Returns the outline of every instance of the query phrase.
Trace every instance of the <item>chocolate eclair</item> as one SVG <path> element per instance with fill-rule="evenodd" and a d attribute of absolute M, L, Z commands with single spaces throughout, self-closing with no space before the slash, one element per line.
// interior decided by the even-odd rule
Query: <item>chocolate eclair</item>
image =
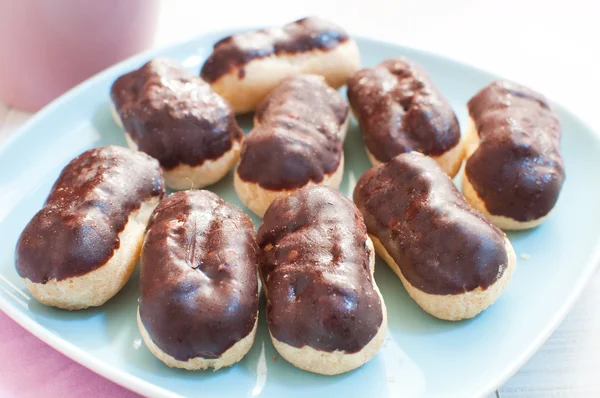
<path fill-rule="evenodd" d="M 385 304 L 373 277 L 375 256 L 373 245 L 368 236 L 361 214 L 351 201 L 334 189 L 321 186 L 304 187 L 288 197 L 275 200 L 267 211 L 257 237 L 261 258 L 259 269 L 267 301 L 267 322 L 273 343 L 278 352 L 296 367 L 313 372 L 328 375 L 338 374 L 357 368 L 373 357 L 381 346 L 385 335 L 387 316 Z"/>
<path fill-rule="evenodd" d="M 201 77 L 212 85 L 213 89 L 220 94 L 229 102 L 236 113 L 242 113 L 254 110 L 266 95 L 285 78 L 299 74 L 315 74 L 323 76 L 330 86 L 337 88 L 345 84 L 348 77 L 358 69 L 360 64 L 358 47 L 343 29 L 336 25 L 316 17 L 307 17 L 280 27 L 262 29 L 226 37 L 216 43 L 212 53 L 205 62 L 200 73 Z"/>
<path fill-rule="evenodd" d="M 338 92 L 326 85 L 322 77 L 314 75 L 300 75 L 285 79 L 269 95 L 256 110 L 254 121 L 254 128 L 246 138 L 241 151 L 240 162 L 234 176 L 234 187 L 241 201 L 256 214 L 262 216 L 267 208 L 274 199 L 285 196 L 305 186 L 319 184 L 339 188 L 343 174 L 343 141 L 348 127 L 349 109 L 345 100 Z"/>
<path fill-rule="evenodd" d="M 164 194 L 164 185 L 158 162 L 145 154 L 117 146 L 110 146 L 88 150 L 70 162 L 63 170 L 52 188 L 44 206 L 27 225 L 19 237 L 15 254 L 17 271 L 34 297 L 43 304 L 73 310 L 102 305 L 123 287 L 131 275 L 137 263 L 146 226 L 152 212 Z"/>
<path fill-rule="evenodd" d="M 120 77 L 115 81 L 111 89 L 111 95 L 115 121 L 124 128 L 127 141 L 130 147 L 144 152 L 157 159 L 163 169 L 167 186 L 176 190 L 199 188 L 215 183 L 225 176 L 238 160 L 243 134 L 235 119 L 233 112 L 223 98 L 213 91 L 206 82 L 184 69 L 176 62 L 166 59 L 153 59 L 139 68 Z"/>
<path fill-rule="evenodd" d="M 523 86 L 505 81 L 496 81 L 480 91 L 468 103 L 470 123 L 466 141 L 467 159 L 463 177 L 463 189 L 468 202 L 488 217 L 491 221 L 502 229 L 513 230 L 533 228 L 545 221 L 557 202 L 565 177 L 564 163 L 560 151 L 561 126 L 559 118 L 553 111 L 548 101 L 540 94 Z"/>
<path fill-rule="evenodd" d="M 374 166 L 389 161 L 400 153 L 416 151 L 434 158 L 445 172 L 453 178 L 461 167 L 464 154 L 458 120 L 451 106 L 439 90 L 423 67 L 403 57 L 386 60 L 375 67 L 360 70 L 348 80 L 348 98 L 354 114 L 359 122 L 369 159 Z"/>
<path fill-rule="evenodd" d="M 147 230 L 140 261 L 140 294 L 138 316 L 138 325 L 145 344 L 155 356 L 169 366 L 191 370 L 211 368 L 217 369 L 235 364 L 250 350 L 256 334 L 258 309 L 257 248 L 253 223 L 247 215 L 212 192 L 192 190 L 172 194 L 162 201 L 153 213 Z"/>
<path fill-rule="evenodd" d="M 389 162 L 371 169 L 361 176 L 354 191 L 354 200 L 364 217 L 367 228 L 377 252 L 399 277 L 409 294 L 425 311 L 438 318 L 448 320 L 458 320 L 472 318 L 496 301 L 508 283 L 516 265 L 516 257 L 511 244 L 504 233 L 468 204 L 448 176 L 433 159 L 416 152 L 399 154 Z"/>

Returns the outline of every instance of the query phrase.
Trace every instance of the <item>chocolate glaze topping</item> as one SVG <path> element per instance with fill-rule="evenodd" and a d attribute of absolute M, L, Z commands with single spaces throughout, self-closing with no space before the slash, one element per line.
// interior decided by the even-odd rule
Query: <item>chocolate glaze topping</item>
<path fill-rule="evenodd" d="M 263 29 L 226 37 L 215 44 L 213 51 L 202 67 L 200 75 L 205 80 L 211 83 L 233 70 L 238 69 L 238 78 L 243 79 L 245 75 L 244 66 L 250 61 L 254 59 L 283 54 L 293 54 L 317 50 L 327 51 L 333 49 L 342 43 L 348 40 L 348 36 L 344 30 L 333 24 L 316 17 L 308 17 L 288 24 L 282 27 Z"/>
<path fill-rule="evenodd" d="M 71 161 L 63 170 L 50 192 L 44 206 L 27 225 L 19 238 L 16 249 L 16 268 L 19 275 L 36 283 L 44 284 L 51 279 L 62 280 L 83 275 L 104 265 L 120 246 L 119 233 L 123 231 L 132 212 L 139 209 L 142 203 L 154 197 L 163 197 L 164 185 L 158 162 L 145 154 L 121 147 L 110 146 L 88 150 Z"/>
<path fill-rule="evenodd" d="M 362 217 L 352 202 L 333 189 L 321 186 L 312 186 L 301 189 L 285 199 L 276 199 L 268 209 L 258 233 L 258 243 L 263 252 L 259 269 L 267 297 L 267 319 L 270 332 L 278 340 L 298 348 L 309 346 L 315 349 L 328 352 L 340 350 L 350 353 L 359 351 L 376 335 L 383 320 L 381 300 L 374 288 L 374 283 L 369 266 L 369 250 L 366 245 L 367 235 Z"/>
<path fill-rule="evenodd" d="M 491 214 L 509 217 L 519 221 L 531 221 L 547 215 L 556 203 L 565 177 L 563 160 L 560 154 L 561 125 L 559 119 L 543 96 L 525 87 L 506 81 L 497 81 L 484 88 L 469 101 L 468 105 L 470 116 L 474 120 L 480 139 L 480 145 L 466 163 L 466 174 L 475 190 L 485 203 L 487 209 Z"/>
<path fill-rule="evenodd" d="M 111 90 L 111 97 L 120 116 L 126 131 L 137 145 L 139 150 L 147 153 L 158 160 L 163 168 L 172 169 L 182 164 L 199 167 L 205 160 L 216 159 L 232 148 L 233 142 L 242 140 L 243 134 L 235 119 L 234 114 L 223 98 L 213 91 L 210 85 L 187 71 L 175 62 L 167 59 L 156 59 L 148 62 L 140 68 L 122 76 L 115 81 Z"/>
<path fill-rule="evenodd" d="M 440 92 L 424 69 L 406 58 L 394 58 L 381 63 L 374 68 L 361 70 L 349 79 L 347 92 L 350 103 L 358 119 L 366 146 L 376 159 L 384 163 L 401 153 L 417 151 L 427 155 L 439 156 L 457 145 L 460 139 L 460 130 L 458 121 L 449 103 Z"/>
<path fill-rule="evenodd" d="M 338 92 L 327 85 L 322 77 L 313 75 L 301 75 L 288 78 L 281 82 L 257 108 L 255 116 L 255 127 L 246 138 L 242 147 L 240 163 L 237 171 L 242 180 L 257 183 L 265 189 L 278 190 L 299 188 L 311 181 L 317 183 L 322 181 L 325 175 L 335 172 L 340 163 L 343 143 L 339 133 L 348 116 L 348 105 Z"/>
<path fill-rule="evenodd" d="M 486 289 L 502 275 L 508 264 L 503 233 L 482 215 L 468 205 L 449 177 L 441 170 L 434 160 L 415 152 L 399 155 L 387 163 L 369 170 L 360 178 L 354 192 L 354 200 L 364 217 L 369 233 L 378 238 L 399 267 L 410 284 L 424 292 L 438 295 L 459 294 L 479 288 Z"/>
<path fill-rule="evenodd" d="M 151 219 L 142 251 L 140 267 L 140 298 L 139 303 L 140 317 L 153 342 L 166 353 L 181 361 L 199 357 L 207 359 L 218 358 L 228 349 L 251 332 L 256 321 L 258 308 L 257 249 L 254 227 L 249 217 L 236 207 L 227 203 L 213 193 L 204 190 L 176 192 L 160 202 Z"/>

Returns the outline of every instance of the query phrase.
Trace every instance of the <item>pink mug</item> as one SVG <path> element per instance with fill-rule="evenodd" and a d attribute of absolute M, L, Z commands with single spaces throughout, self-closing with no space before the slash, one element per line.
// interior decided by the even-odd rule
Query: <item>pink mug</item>
<path fill-rule="evenodd" d="M 0 100 L 11 106 L 31 111 L 37 110 L 73 86 L 109 66 L 152 45 L 160 0 L 0 0 Z"/>

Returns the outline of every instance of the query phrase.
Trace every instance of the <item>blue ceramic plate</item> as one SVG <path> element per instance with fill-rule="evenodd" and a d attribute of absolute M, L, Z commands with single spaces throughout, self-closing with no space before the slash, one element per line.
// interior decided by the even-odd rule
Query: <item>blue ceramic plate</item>
<path fill-rule="evenodd" d="M 91 147 L 113 144 L 125 145 L 123 134 L 111 119 L 108 94 L 111 83 L 120 75 L 159 55 L 179 60 L 196 73 L 215 41 L 230 32 L 219 32 L 162 50 L 143 54 L 115 66 L 84 83 L 57 100 L 34 117 L 0 149 L 0 308 L 24 327 L 66 355 L 119 384 L 143 394 L 155 397 L 191 396 L 212 397 L 391 397 L 476 397 L 492 392 L 521 366 L 545 340 L 563 318 L 581 292 L 597 264 L 599 236 L 596 225 L 600 217 L 600 185 L 591 183 L 590 176 L 600 174 L 600 143 L 598 135 L 576 117 L 560 106 L 555 106 L 563 124 L 562 147 L 566 165 L 567 179 L 558 204 L 550 218 L 539 228 L 530 231 L 508 234 L 518 255 L 518 266 L 509 286 L 496 304 L 473 320 L 456 323 L 442 322 L 426 314 L 409 298 L 400 281 L 380 259 L 376 264 L 376 277 L 388 307 L 389 328 L 384 346 L 374 359 L 357 371 L 334 377 L 321 376 L 298 370 L 277 355 L 267 334 L 262 301 L 258 334 L 252 350 L 237 366 L 215 372 L 190 372 L 170 369 L 154 358 L 141 341 L 135 318 L 138 293 L 138 273 L 134 274 L 123 290 L 103 307 L 79 312 L 66 312 L 43 306 L 32 299 L 14 268 L 14 248 L 20 231 L 41 206 L 60 171 L 72 158 Z M 472 67 L 435 55 L 369 39 L 357 38 L 363 65 L 372 66 L 389 57 L 404 55 L 423 65 L 453 106 L 463 127 L 467 120 L 465 104 L 474 93 L 497 77 Z M 369 166 L 357 126 L 352 123 L 344 148 L 346 161 L 342 192 L 350 196 L 357 179 Z M 231 175 L 210 188 L 234 205 L 242 206 L 234 192 Z M 249 118 L 241 121 L 247 132 L 250 126 Z"/>

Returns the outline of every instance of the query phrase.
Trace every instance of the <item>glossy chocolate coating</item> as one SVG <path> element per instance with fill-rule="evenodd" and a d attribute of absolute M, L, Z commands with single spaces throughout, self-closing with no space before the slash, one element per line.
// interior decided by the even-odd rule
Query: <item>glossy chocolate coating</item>
<path fill-rule="evenodd" d="M 345 31 L 336 25 L 316 17 L 308 17 L 277 28 L 263 29 L 226 37 L 215 44 L 212 53 L 203 65 L 200 75 L 205 80 L 211 83 L 233 70 L 238 69 L 238 75 L 241 80 L 245 75 L 244 66 L 253 59 L 262 58 L 277 55 L 291 55 L 316 50 L 328 51 L 349 39 Z"/>
<path fill-rule="evenodd" d="M 503 233 L 482 215 L 468 205 L 449 177 L 441 170 L 434 160 L 415 152 L 399 155 L 387 163 L 369 170 L 359 179 L 354 192 L 354 200 L 364 217 L 369 233 L 378 238 L 411 285 L 424 292 L 437 295 L 460 294 L 479 288 L 486 289 L 500 277 L 508 265 Z"/>
<path fill-rule="evenodd" d="M 104 265 L 120 245 L 119 233 L 123 232 L 131 213 L 140 208 L 142 202 L 164 195 L 164 184 L 158 162 L 145 154 L 122 147 L 110 146 L 88 150 L 71 161 L 63 170 L 52 188 L 44 206 L 25 227 L 18 241 L 16 249 L 16 268 L 19 275 L 36 283 L 44 284 L 51 279 L 59 281 L 83 275 Z"/>
<path fill-rule="evenodd" d="M 340 164 L 343 143 L 339 133 L 347 118 L 349 110 L 346 102 L 337 91 L 327 86 L 322 77 L 313 75 L 300 75 L 283 80 L 257 108 L 255 116 L 255 127 L 246 138 L 242 147 L 239 166 L 237 171 L 242 180 L 259 184 L 262 188 L 274 190 L 292 189 L 301 187 L 312 181 L 316 183 L 321 182 L 326 175 L 335 172 Z"/>
<path fill-rule="evenodd" d="M 312 186 L 301 189 L 285 199 L 276 199 L 268 209 L 258 233 L 258 243 L 263 252 L 259 268 L 267 297 L 267 318 L 269 329 L 274 338 L 297 348 L 308 346 L 318 350 L 329 352 L 340 350 L 350 353 L 358 352 L 376 335 L 383 320 L 381 299 L 374 288 L 369 263 L 366 228 L 361 215 L 352 202 L 330 187 Z"/>
<path fill-rule="evenodd" d="M 183 361 L 198 357 L 208 359 L 217 358 L 252 331 L 256 321 L 258 308 L 257 249 L 254 227 L 249 217 L 236 207 L 224 201 L 211 191 L 191 191 L 173 193 L 162 201 L 154 212 L 148 227 L 140 262 L 140 292 L 139 309 L 142 322 L 154 343 L 165 352 L 178 360 Z"/>
<path fill-rule="evenodd" d="M 466 173 L 472 186 L 484 202 L 489 214 L 509 217 L 522 222 L 534 220 L 547 215 L 556 203 L 565 177 L 563 160 L 560 154 L 561 123 L 543 96 L 525 87 L 506 81 L 497 81 L 486 87 L 470 100 L 468 105 L 470 116 L 474 120 L 481 143 L 466 163 Z"/>
<path fill-rule="evenodd" d="M 440 156 L 458 144 L 460 140 L 460 127 L 452 108 L 422 67 L 405 58 L 394 58 L 383 62 L 371 69 L 362 69 L 348 80 L 348 98 L 358 120 L 366 146 L 376 159 L 384 163 L 401 153 L 417 151 L 427 155 Z"/>
<path fill-rule="evenodd" d="M 185 70 L 176 62 L 166 59 L 156 59 L 148 62 L 140 68 L 122 76 L 115 81 L 111 90 L 111 97 L 120 116 L 125 130 L 137 145 L 139 150 L 147 153 L 158 160 L 163 168 L 172 169 L 180 165 L 199 166 L 205 161 L 219 158 L 232 147 L 234 141 L 240 141 L 243 137 L 243 133 L 236 121 L 233 112 L 223 98 L 213 91 L 209 84 Z"/>

